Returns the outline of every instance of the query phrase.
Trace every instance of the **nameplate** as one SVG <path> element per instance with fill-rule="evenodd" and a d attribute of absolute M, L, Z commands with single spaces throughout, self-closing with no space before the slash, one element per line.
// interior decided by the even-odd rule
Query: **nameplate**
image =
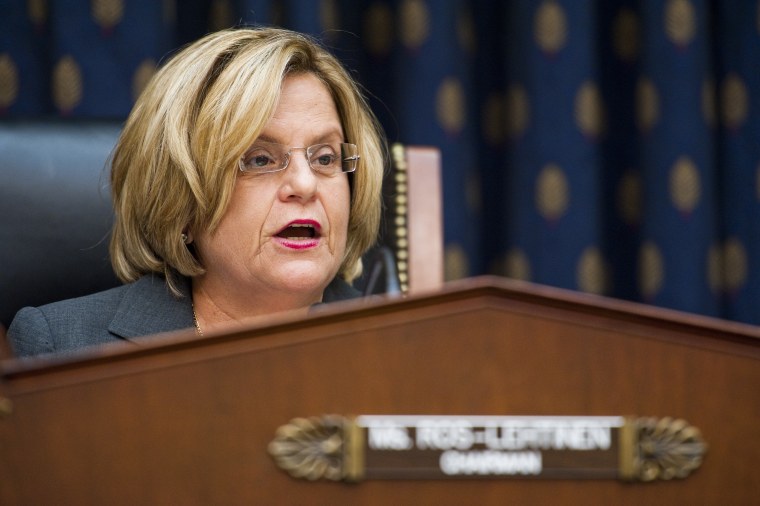
<path fill-rule="evenodd" d="M 275 439 L 270 443 L 269 451 L 279 466 L 296 478 L 354 481 L 377 479 L 619 479 L 631 481 L 648 481 L 686 477 L 700 465 L 707 447 L 698 429 L 681 420 L 669 418 L 628 418 L 620 416 L 453 416 L 363 415 L 353 418 L 327 416 L 296 419 L 278 429 Z"/>

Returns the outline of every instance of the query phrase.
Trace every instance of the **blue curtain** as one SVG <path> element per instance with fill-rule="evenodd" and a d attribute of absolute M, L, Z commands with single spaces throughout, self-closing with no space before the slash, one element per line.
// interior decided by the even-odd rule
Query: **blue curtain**
<path fill-rule="evenodd" d="M 760 323 L 760 4 L 757 0 L 523 0 L 496 2 L 481 0 L 163 0 L 0 0 L 0 119 L 47 117 L 123 119 L 156 66 L 173 50 L 211 30 L 242 24 L 279 25 L 317 35 L 351 68 L 366 89 L 391 141 L 439 146 L 443 154 L 445 214 L 446 270 L 448 279 L 490 273 L 745 322 Z"/>

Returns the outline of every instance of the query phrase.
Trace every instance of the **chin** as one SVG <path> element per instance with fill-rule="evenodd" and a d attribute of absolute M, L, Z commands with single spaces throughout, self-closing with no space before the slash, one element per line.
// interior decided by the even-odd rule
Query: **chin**
<path fill-rule="evenodd" d="M 335 266 L 316 265 L 306 262 L 304 263 L 298 262 L 297 265 L 289 265 L 285 268 L 273 274 L 278 278 L 276 284 L 282 287 L 285 291 L 300 292 L 318 292 L 320 298 L 323 291 L 336 275 L 338 270 Z"/>

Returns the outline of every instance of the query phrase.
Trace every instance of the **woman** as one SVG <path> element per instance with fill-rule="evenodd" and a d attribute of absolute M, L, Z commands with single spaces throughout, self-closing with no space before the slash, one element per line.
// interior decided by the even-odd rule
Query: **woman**
<path fill-rule="evenodd" d="M 361 270 L 360 258 L 376 239 L 380 216 L 380 192 L 384 159 L 383 139 L 376 121 L 353 80 L 334 57 L 306 36 L 280 29 L 237 29 L 211 34 L 185 48 L 160 69 L 134 106 L 113 154 L 111 176 L 115 221 L 110 245 L 112 265 L 124 286 L 81 298 L 20 310 L 7 332 L 16 356 L 70 352 L 81 347 L 192 327 L 199 335 L 240 323 L 251 317 L 286 310 L 306 311 L 314 304 L 356 297 L 359 293 L 348 284 Z"/>

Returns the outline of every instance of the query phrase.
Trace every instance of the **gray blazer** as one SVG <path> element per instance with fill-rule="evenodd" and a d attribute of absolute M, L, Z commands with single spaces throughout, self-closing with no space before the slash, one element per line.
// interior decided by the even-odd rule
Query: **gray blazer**
<path fill-rule="evenodd" d="M 162 276 L 147 275 L 132 283 L 90 295 L 49 304 L 37 308 L 27 307 L 20 310 L 16 315 L 8 330 L 8 337 L 15 355 L 20 357 L 43 354 L 70 354 L 85 347 L 112 342 L 135 339 L 143 336 L 193 327 L 194 323 L 190 293 L 190 278 L 180 277 L 178 285 L 184 296 L 179 298 L 171 294 Z M 358 297 L 360 293 L 341 279 L 335 278 L 324 292 L 323 301 L 330 302 Z"/>

